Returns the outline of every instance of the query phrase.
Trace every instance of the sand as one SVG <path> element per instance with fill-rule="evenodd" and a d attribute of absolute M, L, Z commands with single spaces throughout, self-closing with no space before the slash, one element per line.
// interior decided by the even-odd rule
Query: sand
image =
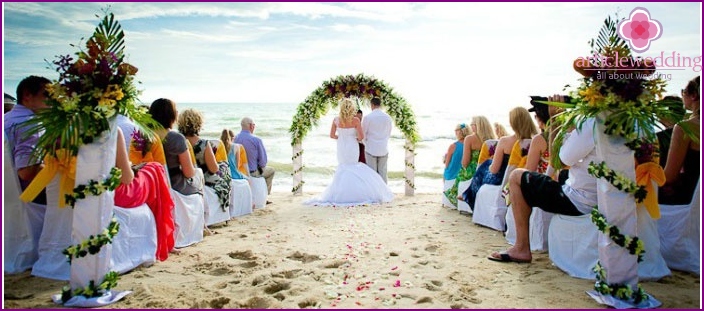
<path fill-rule="evenodd" d="M 485 259 L 493 251 L 508 247 L 502 233 L 472 224 L 471 217 L 441 206 L 439 194 L 420 194 L 410 197 L 397 194 L 393 204 L 340 208 L 304 206 L 300 203 L 314 195 L 294 196 L 288 193 L 274 193 L 269 198 L 273 203 L 251 214 L 213 228 L 214 233 L 196 245 L 184 248 L 164 262 L 158 262 L 149 267 L 140 267 L 120 277 L 116 290 L 134 291 L 122 300 L 104 308 L 314 308 L 337 309 L 360 308 L 603 308 L 585 293 L 593 287 L 593 281 L 572 278 L 551 264 L 547 253 L 534 253 L 531 264 L 499 263 Z M 58 308 L 49 298 L 68 283 L 34 277 L 26 273 L 4 276 L 4 308 Z M 663 303 L 663 308 L 699 308 L 701 303 L 700 276 L 674 271 L 672 275 L 655 282 L 641 282 L 644 289 Z"/>

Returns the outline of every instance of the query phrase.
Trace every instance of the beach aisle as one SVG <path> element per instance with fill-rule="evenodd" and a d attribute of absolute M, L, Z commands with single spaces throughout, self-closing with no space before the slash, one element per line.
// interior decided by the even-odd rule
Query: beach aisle
<path fill-rule="evenodd" d="M 122 276 L 116 290 L 133 290 L 125 299 L 104 308 L 321 308 L 329 309 L 372 308 L 603 308 L 585 293 L 593 287 L 593 281 L 571 278 L 552 265 L 546 253 L 535 253 L 532 264 L 504 264 L 486 260 L 491 251 L 505 249 L 507 245 L 501 233 L 471 224 L 471 217 L 459 215 L 457 211 L 441 207 L 439 194 L 424 194 L 408 197 L 397 194 L 393 203 L 383 205 L 342 208 L 304 206 L 300 203 L 314 195 L 293 196 L 287 193 L 274 193 L 269 198 L 273 203 L 250 215 L 238 218 L 223 226 L 213 228 L 214 235 L 206 236 L 203 242 L 171 255 L 167 261 L 140 268 Z M 4 308 L 57 308 L 50 300 L 50 295 L 57 294 L 65 283 L 33 277 L 26 273 L 4 277 Z M 662 308 L 698 308 L 700 304 L 699 276 L 673 271 L 673 275 L 658 282 L 641 282 L 644 289 L 664 303 Z"/>

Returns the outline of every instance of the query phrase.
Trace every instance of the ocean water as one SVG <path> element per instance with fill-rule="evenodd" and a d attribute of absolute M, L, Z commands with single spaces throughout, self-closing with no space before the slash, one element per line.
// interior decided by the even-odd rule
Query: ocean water
<path fill-rule="evenodd" d="M 255 134 L 263 140 L 269 159 L 269 165 L 277 171 L 274 179 L 272 192 L 289 192 L 293 189 L 291 136 L 288 131 L 299 103 L 177 103 L 178 111 L 190 108 L 198 110 L 204 115 L 205 119 L 201 137 L 218 140 L 223 129 L 228 128 L 237 133 L 241 130 L 240 121 L 245 116 L 252 117 L 256 125 Z M 468 124 L 472 115 L 471 111 L 458 115 L 457 111 L 433 111 L 433 107 L 413 107 L 421 139 L 416 146 L 415 164 L 416 168 L 415 177 L 416 193 L 438 193 L 442 192 L 443 157 L 449 146 L 454 140 L 454 129 L 456 124 L 464 122 Z M 331 109 L 327 114 L 319 119 L 318 126 L 314 127 L 303 140 L 303 165 L 304 193 L 317 193 L 322 191 L 332 178 L 336 165 L 336 142 L 329 137 L 330 126 L 338 111 Z M 405 151 L 403 147 L 405 140 L 399 130 L 394 127 L 390 141 L 388 167 L 389 185 L 394 193 L 404 193 L 404 161 Z M 508 122 L 507 115 L 487 115 L 490 121 L 504 124 Z M 370 107 L 361 107 L 365 115 L 371 112 Z"/>

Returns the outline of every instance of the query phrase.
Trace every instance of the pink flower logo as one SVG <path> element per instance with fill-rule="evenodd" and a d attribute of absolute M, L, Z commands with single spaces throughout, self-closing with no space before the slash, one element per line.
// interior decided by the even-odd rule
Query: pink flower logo
<path fill-rule="evenodd" d="M 650 14 L 647 9 L 640 7 L 636 7 L 630 14 L 630 18 L 624 20 L 619 23 L 618 28 L 619 35 L 625 40 L 629 42 L 632 49 L 633 50 L 640 53 L 648 50 L 651 42 L 659 38 L 662 34 L 662 26 L 660 22 L 650 18 Z"/>

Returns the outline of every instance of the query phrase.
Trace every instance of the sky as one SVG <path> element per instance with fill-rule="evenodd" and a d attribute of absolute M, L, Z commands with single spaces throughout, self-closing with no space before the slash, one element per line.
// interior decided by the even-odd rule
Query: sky
<path fill-rule="evenodd" d="M 160 97 L 191 103 L 227 102 L 262 103 L 300 103 L 325 81 L 339 75 L 363 73 L 383 80 L 416 109 L 494 113 L 505 112 L 518 105 L 526 106 L 528 96 L 562 93 L 565 85 L 577 86 L 580 75 L 571 68 L 574 58 L 590 55 L 589 39 L 595 38 L 606 16 L 628 16 L 638 3 L 293 3 L 111 3 L 110 7 L 126 34 L 126 60 L 140 69 L 137 75 L 142 102 L 147 104 Z M 57 55 L 74 54 L 81 43 L 92 34 L 107 3 L 3 3 L 3 91 L 14 96 L 18 81 L 29 75 L 42 75 L 54 81 L 59 76 L 44 60 L 53 61 Z M 701 58 L 701 3 L 641 3 L 662 26 L 663 33 L 642 56 L 678 55 Z M 688 80 L 702 73 L 701 67 L 659 71 L 669 75 L 668 94 L 678 94 Z"/>

